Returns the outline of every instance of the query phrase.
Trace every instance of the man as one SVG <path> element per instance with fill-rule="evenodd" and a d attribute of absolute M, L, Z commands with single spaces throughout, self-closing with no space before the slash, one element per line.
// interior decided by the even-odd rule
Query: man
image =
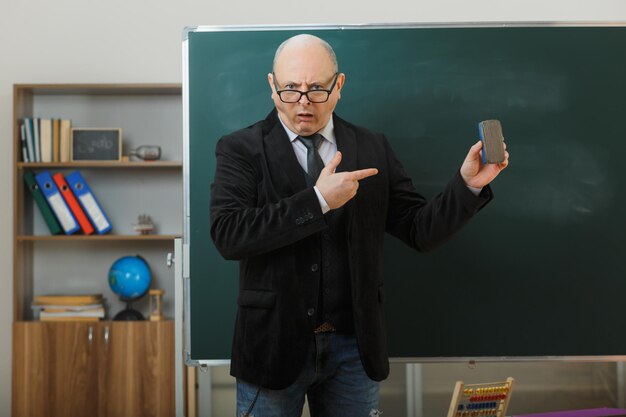
<path fill-rule="evenodd" d="M 500 165 L 482 165 L 480 159 L 481 141 L 472 146 L 461 168 L 440 195 L 428 202 L 416 192 L 384 136 L 351 124 L 333 114 L 346 79 L 339 71 L 334 51 L 325 41 L 310 35 L 298 35 L 282 43 L 276 52 L 272 74 L 267 74 L 275 108 L 266 119 L 221 139 L 216 148 L 217 165 L 211 196 L 211 234 L 217 248 L 225 258 L 240 260 L 238 311 L 232 351 L 231 374 L 237 378 L 237 415 L 300 417 L 306 395 L 312 416 L 336 417 L 377 415 L 379 384 L 389 373 L 384 325 L 382 260 L 384 232 L 390 233 L 418 251 L 428 250 L 448 239 L 492 198 L 488 185 L 508 163 L 508 158 Z"/>

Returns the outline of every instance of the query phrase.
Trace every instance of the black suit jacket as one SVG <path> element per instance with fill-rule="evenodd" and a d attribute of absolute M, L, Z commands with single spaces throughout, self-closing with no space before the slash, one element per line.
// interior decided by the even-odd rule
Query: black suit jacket
<path fill-rule="evenodd" d="M 231 372 L 233 376 L 272 389 L 284 389 L 295 380 L 301 370 L 313 336 L 314 321 L 307 313 L 314 305 L 317 288 L 311 277 L 311 265 L 316 262 L 317 235 L 327 227 L 314 188 L 306 186 L 304 172 L 297 160 L 287 135 L 274 109 L 266 119 L 220 139 L 216 147 L 217 168 L 211 190 L 211 235 L 223 258 L 240 260 L 238 307 L 232 351 Z M 389 370 L 384 318 L 383 240 L 386 231 L 418 251 L 429 250 L 445 241 L 490 200 L 491 192 L 487 186 L 477 198 L 469 191 L 458 171 L 440 195 L 428 201 L 417 193 L 384 136 L 349 123 L 333 115 L 337 146 L 344 156 L 336 172 L 376 167 L 380 173 L 361 181 L 356 196 L 345 205 L 348 248 L 355 331 L 363 365 L 370 379 L 381 380 L 387 377 Z"/>

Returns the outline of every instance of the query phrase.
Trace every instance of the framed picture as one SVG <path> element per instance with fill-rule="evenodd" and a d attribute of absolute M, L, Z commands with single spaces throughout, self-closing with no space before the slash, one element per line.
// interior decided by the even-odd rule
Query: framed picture
<path fill-rule="evenodd" d="M 71 128 L 71 140 L 70 155 L 71 161 L 122 161 L 122 128 Z"/>

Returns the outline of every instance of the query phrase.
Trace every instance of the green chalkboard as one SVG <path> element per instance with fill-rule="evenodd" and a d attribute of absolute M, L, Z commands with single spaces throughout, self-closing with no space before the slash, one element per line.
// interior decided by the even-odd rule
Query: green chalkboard
<path fill-rule="evenodd" d="M 238 263 L 222 260 L 211 242 L 209 231 L 209 197 L 215 164 L 214 149 L 217 140 L 223 135 L 263 119 L 272 107 L 267 79 L 276 45 L 293 34 L 307 32 L 323 37 L 333 45 L 347 80 L 336 113 L 351 122 L 385 133 L 419 191 L 430 198 L 439 192 L 459 167 L 468 149 L 478 138 L 477 122 L 486 119 L 500 119 L 511 155 L 511 165 L 493 184 L 495 198 L 470 224 L 442 248 L 430 253 L 413 253 L 390 235 L 385 242 L 386 316 L 391 357 L 415 358 L 601 356 L 626 354 L 626 316 L 622 307 L 626 294 L 626 84 L 626 27 L 561 27 L 537 26 L 533 27 L 424 27 L 265 29 L 189 32 L 186 40 L 188 103 L 188 232 L 184 239 L 189 244 L 188 343 L 186 347 L 189 362 L 229 359 L 238 283 Z"/>

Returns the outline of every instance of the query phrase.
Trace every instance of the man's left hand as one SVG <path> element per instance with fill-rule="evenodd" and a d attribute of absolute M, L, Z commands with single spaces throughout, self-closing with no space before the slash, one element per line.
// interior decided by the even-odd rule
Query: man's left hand
<path fill-rule="evenodd" d="M 504 144 L 505 154 L 505 158 L 503 162 L 498 164 L 483 164 L 481 156 L 482 142 L 480 140 L 471 147 L 466 157 L 460 170 L 460 173 L 467 186 L 478 188 L 483 188 L 496 178 L 502 170 L 506 168 L 508 164 L 509 154 L 506 150 L 506 144 Z"/>

